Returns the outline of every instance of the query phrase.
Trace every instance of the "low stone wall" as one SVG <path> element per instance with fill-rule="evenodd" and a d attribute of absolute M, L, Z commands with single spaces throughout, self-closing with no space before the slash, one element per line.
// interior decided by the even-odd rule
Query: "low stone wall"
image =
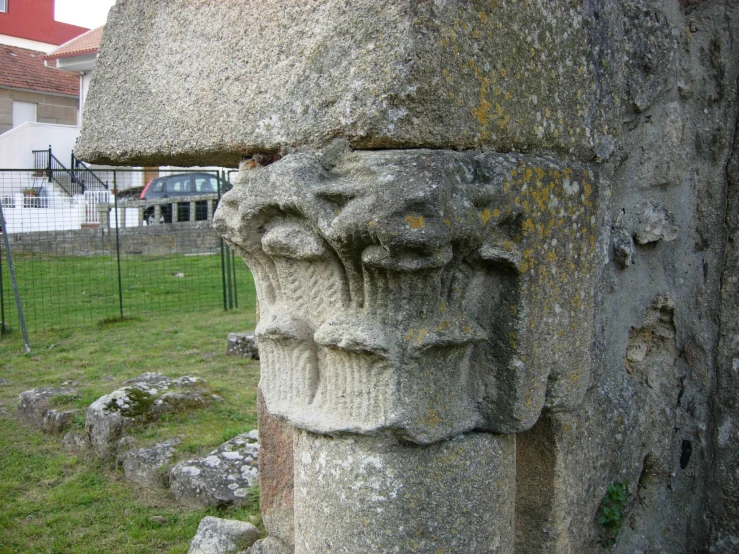
<path fill-rule="evenodd" d="M 122 255 L 146 255 L 191 254 L 215 252 L 220 246 L 220 238 L 213 229 L 211 221 L 199 221 L 119 229 L 120 251 Z M 108 255 L 116 250 L 116 229 L 99 228 L 43 232 L 9 234 L 10 247 L 13 253 L 72 256 L 87 256 Z"/>

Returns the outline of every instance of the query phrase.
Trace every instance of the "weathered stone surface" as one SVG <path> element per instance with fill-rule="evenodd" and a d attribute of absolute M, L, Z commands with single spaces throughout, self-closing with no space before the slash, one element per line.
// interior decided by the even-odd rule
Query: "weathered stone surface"
<path fill-rule="evenodd" d="M 665 207 L 653 202 L 648 202 L 641 206 L 637 215 L 637 221 L 634 236 L 638 244 L 642 245 L 662 240 L 667 241 L 673 241 L 677 236 L 678 230 L 674 222 L 674 217 Z"/>
<path fill-rule="evenodd" d="M 259 540 L 250 547 L 244 554 L 293 554 L 295 549 L 287 546 L 278 540 L 271 536 Z"/>
<path fill-rule="evenodd" d="M 118 460 L 123 469 L 126 479 L 146 488 L 165 488 L 167 484 L 166 479 L 167 475 L 164 469 L 175 452 L 176 447 L 182 440 L 178 438 L 174 438 L 147 448 L 142 448 L 125 452 L 119 456 Z"/>
<path fill-rule="evenodd" d="M 301 428 L 322 434 L 343 431 L 370 433 L 387 428 L 417 443 L 428 443 L 478 428 L 508 433 L 526 429 L 535 423 L 544 404 L 555 411 L 577 404 L 588 384 L 596 249 L 597 185 L 591 170 L 536 157 L 418 150 L 414 151 L 346 152 L 327 159 L 327 152 L 292 154 L 262 169 L 242 172 L 234 189 L 224 196 L 214 220 L 217 230 L 248 260 L 257 281 L 261 318 L 256 330 L 261 354 L 261 386 L 270 412 Z M 568 342 L 558 340 L 566 332 Z"/>
<path fill-rule="evenodd" d="M 302 432 L 297 434 L 295 462 L 295 554 L 327 552 L 336 549 L 342 552 L 511 552 L 514 520 L 512 500 L 515 494 L 515 437 L 476 432 L 422 447 L 399 442 L 391 437 L 328 437 Z"/>
<path fill-rule="evenodd" d="M 613 236 L 613 252 L 614 260 L 621 268 L 625 268 L 634 263 L 635 248 L 633 238 L 630 232 L 622 227 L 619 226 L 614 229 Z"/>
<path fill-rule="evenodd" d="M 125 382 L 125 386 L 99 398 L 88 407 L 85 425 L 93 450 L 99 457 L 106 459 L 114 455 L 119 449 L 118 443 L 124 435 L 126 429 L 134 424 L 146 421 L 163 413 L 169 413 L 205 406 L 212 398 L 205 387 L 205 383 L 202 379 L 194 377 L 182 377 L 174 379 L 155 373 L 146 373 L 136 378 Z"/>
<path fill-rule="evenodd" d="M 62 443 L 67 450 L 81 452 L 85 451 L 90 448 L 89 438 L 86 434 L 70 431 L 63 436 Z"/>
<path fill-rule="evenodd" d="M 257 432 L 253 431 L 236 436 L 211 452 L 205 458 L 183 461 L 174 466 L 170 472 L 170 491 L 176 500 L 183 505 L 197 507 L 238 505 L 246 501 L 250 493 L 250 488 L 258 485 L 258 461 L 259 445 Z"/>
<path fill-rule="evenodd" d="M 240 356 L 251 359 L 259 360 L 259 353 L 256 340 L 256 336 L 252 333 L 229 333 L 227 341 L 227 347 L 226 354 Z"/>
<path fill-rule="evenodd" d="M 506 152 L 544 148 L 591 157 L 595 138 L 607 133 L 603 106 L 593 109 L 599 93 L 588 31 L 590 6 L 585 3 L 536 2 L 526 5 L 515 2 L 492 4 L 484 0 L 432 2 L 409 0 L 316 0 L 296 2 L 171 2 L 167 0 L 128 0 L 111 9 L 85 111 L 82 134 L 75 152 L 87 161 L 135 164 L 156 163 L 165 158 L 172 163 L 236 166 L 244 154 L 304 144 L 320 147 L 335 137 L 346 137 L 355 148 L 485 148 Z M 186 65 L 182 63 L 183 52 L 198 52 Z"/>
<path fill-rule="evenodd" d="M 260 442 L 259 453 L 259 475 L 260 509 L 264 526 L 269 535 L 292 548 L 294 544 L 294 495 L 293 428 L 271 415 L 266 406 L 262 392 L 258 390 L 257 402 L 259 437 Z M 269 552 L 272 546 L 263 545 L 260 551 Z"/>
<path fill-rule="evenodd" d="M 64 431 L 70 424 L 74 415 L 78 413 L 78 410 L 58 410 L 51 407 L 55 401 L 70 400 L 78 396 L 77 389 L 70 387 L 42 387 L 23 392 L 19 396 L 17 414 L 20 419 L 27 424 L 48 434 L 58 434 Z"/>
<path fill-rule="evenodd" d="M 725 222 L 727 227 L 727 240 L 724 266 L 721 281 L 721 325 L 717 351 L 716 376 L 716 400 L 713 404 L 711 412 L 713 424 L 711 431 L 712 446 L 711 467 L 709 474 L 709 517 L 712 539 L 712 552 L 723 554 L 739 551 L 739 241 L 739 116 L 737 116 L 732 151 L 726 170 L 728 184 L 727 215 Z"/>
<path fill-rule="evenodd" d="M 222 519 L 211 516 L 207 516 L 201 520 L 196 534 L 191 544 L 188 554 L 223 554 L 234 553 L 252 545 L 259 537 L 259 530 L 251 523 L 235 520 Z"/>
<path fill-rule="evenodd" d="M 660 105 L 650 112 L 648 121 L 636 127 L 629 137 L 637 144 L 648 144 L 649 148 L 635 149 L 623 163 L 622 171 L 628 173 L 633 182 L 633 188 L 644 190 L 681 185 L 686 177 L 688 169 L 685 140 L 685 116 L 679 103 L 675 102 L 665 105 Z"/>
<path fill-rule="evenodd" d="M 261 3 L 226 3 L 129 0 L 116 6 L 102 48 L 99 78 L 88 105 L 99 129 L 85 128 L 81 149 L 103 160 L 198 161 L 234 163 L 245 153 L 285 149 L 283 160 L 239 177 L 253 196 L 234 192 L 229 227 L 251 230 L 242 244 L 256 275 L 263 315 L 260 339 L 273 353 L 265 356 L 263 386 L 270 410 L 294 423 L 337 435 L 321 438 L 312 461 L 330 460 L 343 441 L 380 441 L 353 433 L 394 433 L 419 442 L 437 440 L 470 424 L 481 429 L 518 432 L 516 452 L 516 512 L 515 552 L 568 554 L 600 551 L 597 509 L 609 484 L 629 480 L 628 516 L 611 551 L 617 554 L 709 552 L 733 553 L 739 540 L 739 446 L 737 294 L 737 103 L 739 3 L 730 1 L 586 0 L 579 2 L 372 2 L 368 0 Z M 465 150 L 477 145 L 506 154 L 522 151 L 553 158 L 555 168 L 597 172 L 598 211 L 578 215 L 579 205 L 567 206 L 563 227 L 541 227 L 533 209 L 549 210 L 552 198 L 530 181 L 500 197 L 503 222 L 491 217 L 490 223 L 514 248 L 485 250 L 499 274 L 505 304 L 447 301 L 447 313 L 462 314 L 484 330 L 486 338 L 468 343 L 469 368 L 485 368 L 485 390 L 500 393 L 477 395 L 475 371 L 462 393 L 459 379 L 387 393 L 406 419 L 376 418 L 381 409 L 361 410 L 380 376 L 407 369 L 394 383 L 420 382 L 415 361 L 396 357 L 395 365 L 367 364 L 393 334 L 366 321 L 380 290 L 395 332 L 415 306 L 429 306 L 415 314 L 428 338 L 438 329 L 434 302 L 420 302 L 437 253 L 441 264 L 475 278 L 474 232 L 459 241 L 457 221 L 449 217 L 452 258 L 447 260 L 435 221 L 448 205 L 487 207 L 470 190 L 485 190 L 484 172 L 464 160 L 476 153 L 436 152 L 438 158 L 461 159 L 462 171 L 423 159 L 422 146 Z M 354 552 L 365 527 L 397 533 L 386 544 L 400 544 L 405 530 L 347 510 L 333 519 L 332 550 Z M 298 528 L 295 541 L 325 552 L 324 514 L 317 511 Z M 451 340 L 444 348 L 424 351 L 430 376 L 459 376 L 460 360 L 442 361 L 455 346 Z M 348 498 L 372 507 L 376 490 L 347 487 L 326 503 L 332 511 Z M 407 165 L 396 152 L 345 152 L 336 136 L 357 149 L 409 148 L 418 161 Z M 364 482 L 368 470 L 341 456 L 348 469 L 337 470 L 344 483 Z M 569 305 L 547 301 L 584 284 L 595 288 L 592 298 L 567 297 Z M 595 240 L 581 264 L 582 225 Z M 435 408 L 418 426 L 408 426 L 424 404 Z M 324 404 L 324 377 L 340 392 Z M 577 341 L 593 356 L 572 362 Z M 328 271 L 349 276 L 339 293 Z M 314 509 L 298 486 L 295 506 Z M 531 273 L 530 259 L 547 259 L 544 271 Z M 380 282 L 377 276 L 394 269 L 404 277 Z M 286 400 L 313 388 L 317 393 L 303 402 Z M 486 526 L 468 532 L 489 545 Z M 433 462 L 425 470 L 444 476 L 444 464 Z M 385 169 L 365 168 L 357 159 L 372 159 Z M 312 469 L 329 484 L 335 478 L 328 470 Z M 320 501 L 332 489 L 309 490 Z M 502 351 L 525 365 L 509 365 Z M 493 26 L 486 38 L 477 22 Z M 471 496 L 473 509 L 488 501 Z M 418 454 L 430 448 L 405 444 Z M 372 456 L 385 451 L 375 443 Z"/>

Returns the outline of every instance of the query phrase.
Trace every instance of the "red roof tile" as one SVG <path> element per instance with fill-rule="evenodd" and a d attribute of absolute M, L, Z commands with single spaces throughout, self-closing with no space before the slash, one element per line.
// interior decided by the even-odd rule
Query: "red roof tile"
<path fill-rule="evenodd" d="M 49 60 L 93 53 L 97 52 L 104 28 L 103 26 L 91 30 L 63 44 L 58 48 L 43 58 Z"/>
<path fill-rule="evenodd" d="M 0 87 L 8 87 L 34 91 L 61 94 L 75 96 L 79 96 L 79 77 L 44 65 L 44 53 L 27 49 L 5 45 L 0 45 Z"/>

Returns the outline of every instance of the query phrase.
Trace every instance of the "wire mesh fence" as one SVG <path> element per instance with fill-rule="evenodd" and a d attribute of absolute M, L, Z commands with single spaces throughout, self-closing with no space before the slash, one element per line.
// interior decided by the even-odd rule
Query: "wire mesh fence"
<path fill-rule="evenodd" d="M 15 268 L 18 292 L 29 331 L 56 328 L 69 328 L 97 323 L 104 319 L 211 310 L 218 307 L 254 309 L 255 299 L 253 280 L 243 261 L 233 253 L 212 228 L 213 213 L 222 193 L 230 189 L 229 174 L 219 171 L 197 170 L 159 170 L 153 176 L 144 170 L 95 170 L 80 168 L 64 175 L 67 190 L 73 189 L 78 193 L 70 195 L 56 183 L 55 170 L 0 170 L 0 196 L 4 221 L 2 225 Z M 16 328 L 19 322 L 9 270 L 7 249 L 3 239 L 0 243 L 0 331 Z"/>

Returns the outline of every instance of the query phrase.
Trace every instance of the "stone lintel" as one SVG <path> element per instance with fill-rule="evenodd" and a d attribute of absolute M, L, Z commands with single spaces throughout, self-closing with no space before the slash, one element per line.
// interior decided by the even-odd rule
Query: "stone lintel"
<path fill-rule="evenodd" d="M 586 3 L 576 2 L 500 2 L 456 0 L 425 2 L 410 0 L 283 0 L 257 1 L 127 0 L 111 9 L 85 110 L 82 133 L 76 152 L 79 158 L 95 163 L 154 165 L 164 164 L 236 166 L 245 155 L 307 145 L 318 148 L 335 138 L 346 138 L 355 149 L 417 148 L 489 149 L 500 152 L 554 151 L 584 160 L 593 158 L 593 140 L 608 129 L 600 111 L 594 109 L 598 89 L 592 68 Z"/>

